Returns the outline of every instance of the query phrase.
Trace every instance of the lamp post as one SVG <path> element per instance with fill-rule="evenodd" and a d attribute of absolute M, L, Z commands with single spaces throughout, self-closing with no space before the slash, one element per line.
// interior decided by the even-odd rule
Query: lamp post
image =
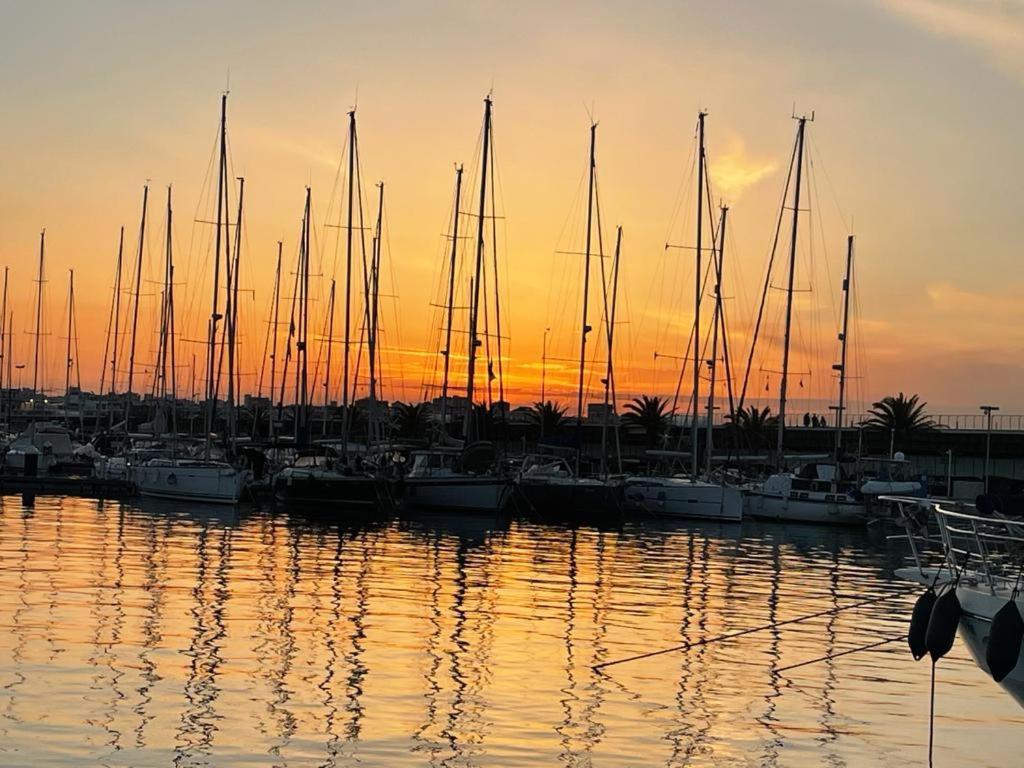
<path fill-rule="evenodd" d="M 987 494 L 989 490 L 989 476 L 990 454 L 992 419 L 992 413 L 999 410 L 999 406 L 985 405 L 980 405 L 980 410 L 986 414 L 986 434 L 985 453 L 984 476 L 984 492 Z"/>

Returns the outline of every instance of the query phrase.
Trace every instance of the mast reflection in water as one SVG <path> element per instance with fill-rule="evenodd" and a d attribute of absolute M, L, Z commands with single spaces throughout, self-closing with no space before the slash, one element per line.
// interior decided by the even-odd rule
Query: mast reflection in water
<path fill-rule="evenodd" d="M 340 526 L 309 517 L 66 499 L 5 497 L 0 518 L 0 765 L 496 765 L 899 765 L 922 762 L 927 738 L 928 669 L 895 644 L 786 672 L 784 666 L 905 632 L 912 595 L 724 642 L 594 671 L 594 664 L 905 590 L 890 574 L 903 554 L 859 532 L 809 527 L 647 524 L 607 530 L 447 516 Z M 935 760 L 941 764 L 1010 764 L 1024 747 L 1024 712 L 975 665 L 961 641 L 939 667 Z"/>

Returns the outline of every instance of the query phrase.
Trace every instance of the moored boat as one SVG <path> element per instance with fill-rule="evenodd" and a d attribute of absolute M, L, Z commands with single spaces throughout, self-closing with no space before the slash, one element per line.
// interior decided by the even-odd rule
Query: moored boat
<path fill-rule="evenodd" d="M 141 495 L 169 499 L 234 504 L 239 501 L 250 475 L 247 470 L 241 470 L 227 462 L 207 461 L 196 459 L 154 458 L 131 468 L 131 478 Z"/>

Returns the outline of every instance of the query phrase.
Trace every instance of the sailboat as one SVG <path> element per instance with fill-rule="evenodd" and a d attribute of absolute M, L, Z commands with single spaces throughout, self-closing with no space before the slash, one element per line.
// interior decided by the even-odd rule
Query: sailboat
<path fill-rule="evenodd" d="M 152 458 L 130 468 L 131 476 L 140 494 L 144 496 L 204 502 L 234 504 L 238 502 L 252 474 L 229 462 L 215 458 L 212 438 L 218 393 L 219 363 L 216 353 L 218 322 L 224 318 L 220 311 L 219 294 L 220 256 L 223 251 L 227 272 L 227 293 L 237 292 L 237 283 L 231 284 L 231 267 L 237 272 L 237 262 L 232 266 L 228 222 L 228 175 L 226 120 L 227 94 L 222 94 L 221 105 L 217 212 L 214 259 L 213 307 L 208 328 L 206 441 L 201 456 L 179 456 L 176 431 L 172 427 L 171 455 Z M 172 215 L 171 192 L 168 188 L 167 227 L 161 337 L 158 365 L 163 371 L 162 378 L 165 398 L 172 406 L 176 397 L 174 303 L 173 294 Z M 229 300 L 225 313 L 227 317 L 226 330 L 233 330 L 234 318 Z M 169 363 L 171 385 L 166 386 Z M 229 376 L 234 377 L 234 369 L 229 364 Z M 235 338 L 227 338 L 227 343 L 233 345 Z M 241 218 L 241 198 L 239 204 L 239 225 Z"/>
<path fill-rule="evenodd" d="M 511 497 L 512 481 L 499 467 L 497 448 L 490 442 L 476 440 L 478 430 L 474 416 L 475 377 L 478 349 L 482 344 L 479 330 L 487 219 L 488 179 L 493 167 L 491 137 L 492 100 L 489 94 L 484 101 L 485 106 L 482 138 L 480 194 L 478 207 L 474 273 L 469 311 L 468 361 L 466 394 L 468 407 L 463 422 L 466 444 L 464 448 L 444 445 L 411 452 L 412 466 L 403 481 L 403 503 L 413 507 L 468 511 L 496 512 L 502 510 Z M 444 369 L 442 409 L 447 409 L 454 304 L 462 171 L 459 167 L 457 174 L 447 301 L 446 343 L 443 351 Z M 441 440 L 451 442 L 447 430 L 447 415 L 442 413 Z"/>
<path fill-rule="evenodd" d="M 543 515 L 555 514 L 561 516 L 580 514 L 589 515 L 616 514 L 621 511 L 621 481 L 607 476 L 607 421 L 611 408 L 609 397 L 613 385 L 612 346 L 614 317 L 607 301 L 607 289 L 602 261 L 602 284 L 605 300 L 606 337 L 608 356 L 605 379 L 604 426 L 602 433 L 601 478 L 580 477 L 587 340 L 591 328 L 588 322 L 592 256 L 603 259 L 603 253 L 593 253 L 595 217 L 600 228 L 600 215 L 596 182 L 596 145 L 597 123 L 591 123 L 590 130 L 587 205 L 585 237 L 583 287 L 577 396 L 577 441 L 575 467 L 559 457 L 528 456 L 524 459 L 516 479 L 517 488 L 531 510 Z M 621 248 L 621 227 L 617 234 L 613 273 L 617 289 L 618 266 Z"/>
<path fill-rule="evenodd" d="M 350 438 L 354 392 L 350 384 L 350 365 L 353 250 L 353 235 L 358 229 L 362 243 L 362 218 L 356 116 L 353 109 L 349 114 L 346 246 L 346 273 L 344 289 L 344 353 L 342 391 L 343 397 L 342 438 L 339 447 L 326 445 L 318 449 L 309 449 L 308 418 L 296 418 L 296 445 L 300 450 L 294 461 L 275 476 L 273 487 L 276 500 L 284 503 L 314 505 L 321 508 L 370 510 L 390 508 L 393 504 L 390 480 L 385 475 L 388 458 L 385 453 L 372 453 L 376 431 L 376 376 L 377 298 L 382 244 L 381 234 L 384 200 L 384 185 L 379 185 L 378 213 L 369 264 L 363 247 L 365 325 L 368 355 L 370 359 L 370 425 L 367 436 L 367 451 L 354 452 Z M 299 274 L 304 285 L 299 292 L 303 305 L 299 310 L 301 339 L 300 366 L 305 367 L 308 288 L 311 222 L 308 190 L 304 215 Z M 325 393 L 329 391 L 335 288 L 333 281 L 328 316 L 327 369 L 324 385 Z M 298 408 L 308 411 L 307 394 L 303 391 Z M 305 390 L 304 373 L 298 386 Z"/>
<path fill-rule="evenodd" d="M 851 235 L 847 239 L 846 271 L 843 283 L 844 306 L 841 332 L 838 336 L 841 352 L 841 362 L 832 367 L 839 373 L 839 401 L 834 410 L 836 414 L 836 449 L 831 461 L 807 463 L 795 472 L 781 471 L 769 476 L 761 483 L 748 490 L 747 500 L 749 513 L 754 517 L 797 522 L 845 524 L 864 524 L 866 517 L 866 507 L 853 479 L 846 476 L 844 467 L 840 461 L 842 422 L 845 403 L 846 365 L 848 334 L 849 306 L 855 238 Z M 795 172 L 792 205 L 792 224 L 789 252 L 788 281 L 777 435 L 777 453 L 780 463 L 783 458 L 794 288 L 806 129 L 809 118 L 800 116 L 793 157 Z"/>
<path fill-rule="evenodd" d="M 697 168 L 694 324 L 692 338 L 693 408 L 691 424 L 691 466 L 689 475 L 672 473 L 671 469 L 660 473 L 627 477 L 625 487 L 626 503 L 634 510 L 657 516 L 730 521 L 740 521 L 743 511 L 742 494 L 737 488 L 710 481 L 711 444 L 707 444 L 707 468 L 705 477 L 700 477 L 698 444 L 699 438 L 698 412 L 700 400 L 700 375 L 702 367 L 700 341 L 700 314 L 703 277 L 702 273 L 704 206 L 706 192 L 705 111 L 698 112 L 697 132 Z M 673 460 L 686 457 L 683 453 L 669 451 L 653 452 L 653 458 Z M 713 413 L 714 388 L 712 384 L 707 417 L 710 423 Z M 720 249 L 724 248 L 724 214 L 719 233 Z M 712 371 L 716 369 L 715 350 L 710 363 Z M 720 264 L 716 292 L 720 296 Z M 716 315 L 716 332 L 720 315 Z"/>

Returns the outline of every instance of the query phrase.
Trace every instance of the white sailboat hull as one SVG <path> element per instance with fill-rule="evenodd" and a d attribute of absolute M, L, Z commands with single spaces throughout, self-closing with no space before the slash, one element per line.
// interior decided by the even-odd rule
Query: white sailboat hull
<path fill-rule="evenodd" d="M 747 512 L 754 518 L 796 522 L 851 525 L 864 524 L 866 520 L 866 509 L 864 503 L 839 493 L 834 494 L 828 493 L 791 491 L 787 493 L 780 493 L 752 490 L 747 494 Z"/>
<path fill-rule="evenodd" d="M 731 521 L 741 521 L 743 514 L 743 498 L 739 489 L 705 482 L 693 482 L 684 478 L 666 477 L 636 477 L 627 479 L 625 493 L 627 504 L 631 509 L 662 517 Z"/>
<path fill-rule="evenodd" d="M 236 504 L 240 498 L 249 474 L 227 464 L 180 463 L 172 462 L 148 463 L 132 468 L 132 479 L 141 495 L 149 497 L 216 503 Z"/>
<path fill-rule="evenodd" d="M 508 479 L 493 477 L 456 477 L 450 476 L 428 477 L 406 478 L 404 487 L 403 502 L 411 507 L 437 509 L 495 512 L 502 510 L 510 498 L 512 485 Z"/>

